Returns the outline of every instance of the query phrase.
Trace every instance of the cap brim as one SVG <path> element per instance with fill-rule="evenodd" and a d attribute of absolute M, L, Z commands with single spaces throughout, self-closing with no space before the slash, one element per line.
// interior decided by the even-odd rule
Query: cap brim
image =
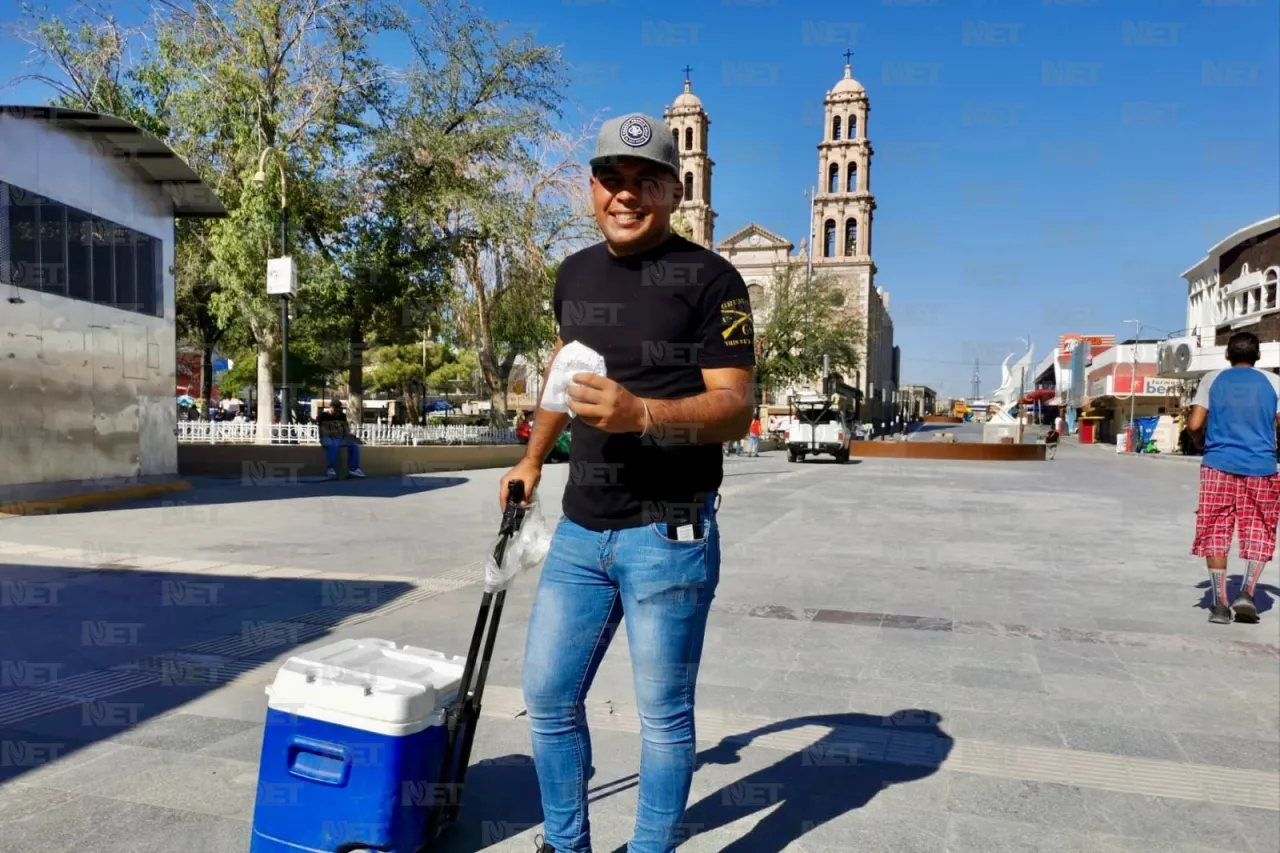
<path fill-rule="evenodd" d="M 675 176 L 679 174 L 678 169 L 668 162 L 657 158 L 639 154 L 626 153 L 628 154 L 604 155 L 593 156 L 589 161 L 589 165 L 593 167 L 605 165 L 613 165 L 627 161 L 638 161 L 658 166 Z"/>

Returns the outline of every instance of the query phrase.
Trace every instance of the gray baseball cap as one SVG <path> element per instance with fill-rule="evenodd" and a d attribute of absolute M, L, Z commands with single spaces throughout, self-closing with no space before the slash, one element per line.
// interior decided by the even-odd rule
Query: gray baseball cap
<path fill-rule="evenodd" d="M 624 158 L 640 159 L 662 166 L 678 176 L 680 164 L 673 133 L 663 121 L 641 113 L 632 113 L 611 119 L 603 123 L 598 136 L 595 153 L 590 162 L 591 167 L 612 164 Z"/>

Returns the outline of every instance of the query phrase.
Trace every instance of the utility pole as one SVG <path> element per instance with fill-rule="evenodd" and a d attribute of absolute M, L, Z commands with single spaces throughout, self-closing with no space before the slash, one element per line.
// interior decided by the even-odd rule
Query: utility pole
<path fill-rule="evenodd" d="M 1136 402 L 1136 372 L 1138 340 L 1141 328 L 1139 319 L 1125 320 L 1126 324 L 1131 323 L 1135 324 L 1134 337 L 1131 346 L 1132 355 L 1131 364 L 1130 399 L 1129 438 L 1131 451 L 1135 447 L 1134 432 L 1134 426 Z"/>
<path fill-rule="evenodd" d="M 981 378 L 979 366 L 979 359 L 975 358 L 974 371 L 971 381 L 971 398 L 975 401 L 981 397 L 981 393 L 980 389 L 981 383 Z"/>

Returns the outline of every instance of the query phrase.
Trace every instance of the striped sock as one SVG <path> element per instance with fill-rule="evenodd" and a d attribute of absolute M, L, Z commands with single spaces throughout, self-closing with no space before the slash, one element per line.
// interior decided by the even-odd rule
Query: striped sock
<path fill-rule="evenodd" d="M 1264 561 L 1249 561 L 1248 564 L 1243 586 L 1242 591 L 1252 596 L 1260 576 L 1266 564 Z"/>
<path fill-rule="evenodd" d="M 1213 604 L 1216 606 L 1225 606 L 1227 602 L 1226 581 L 1226 569 L 1217 570 L 1210 569 Z"/>

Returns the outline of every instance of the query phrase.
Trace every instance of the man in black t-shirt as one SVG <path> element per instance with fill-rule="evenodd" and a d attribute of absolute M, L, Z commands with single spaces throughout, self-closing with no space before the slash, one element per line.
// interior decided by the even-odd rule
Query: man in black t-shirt
<path fill-rule="evenodd" d="M 321 412 L 317 418 L 317 423 L 320 442 L 326 453 L 328 479 L 337 479 L 336 469 L 340 447 L 347 447 L 349 454 L 349 475 L 360 479 L 366 476 L 359 466 L 360 450 L 359 445 L 355 438 L 350 434 L 348 420 L 339 400 L 333 399 L 328 410 Z"/>
<path fill-rule="evenodd" d="M 540 579 L 525 651 L 523 681 L 546 826 L 541 851 L 581 853 L 591 850 L 586 784 L 592 767 L 582 704 L 600 661 L 625 612 L 643 738 L 638 813 L 629 853 L 668 853 L 673 850 L 689 793 L 695 758 L 693 696 L 709 608 L 719 577 L 720 551 L 716 512 L 723 473 L 722 442 L 743 437 L 753 418 L 754 335 L 746 285 L 737 271 L 718 255 L 670 232 L 670 217 L 684 195 L 673 133 L 659 120 L 635 113 L 604 123 L 591 164 L 594 213 L 605 240 L 562 261 L 553 299 L 560 332 L 555 349 L 577 340 L 605 357 L 607 377 L 578 373 L 569 389 L 571 425 L 570 475 L 563 499 L 564 520 L 558 527 Z M 570 416 L 539 408 L 525 458 L 502 479 L 499 502 L 505 504 L 508 484 L 518 479 L 532 495 L 548 453 Z"/>

